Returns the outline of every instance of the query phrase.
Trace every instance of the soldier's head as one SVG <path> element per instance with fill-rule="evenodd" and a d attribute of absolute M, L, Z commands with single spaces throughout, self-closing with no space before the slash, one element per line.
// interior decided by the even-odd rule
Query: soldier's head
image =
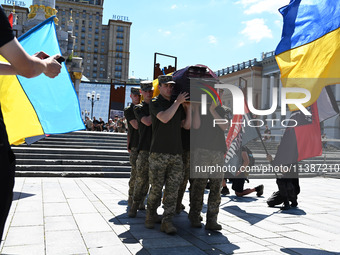
<path fill-rule="evenodd" d="M 135 105 L 139 103 L 140 101 L 140 88 L 136 87 L 132 87 L 131 90 L 130 98 L 132 99 L 132 103 Z"/>
<path fill-rule="evenodd" d="M 141 89 L 141 93 L 143 97 L 145 102 L 148 103 L 149 103 L 153 96 L 153 82 L 151 81 L 143 81 L 140 83 Z"/>
<path fill-rule="evenodd" d="M 171 75 L 160 75 L 159 77 L 158 75 L 159 88 L 160 94 L 165 98 L 169 100 L 170 100 L 172 92 L 173 87 L 175 83 L 173 80 L 173 76 Z"/>

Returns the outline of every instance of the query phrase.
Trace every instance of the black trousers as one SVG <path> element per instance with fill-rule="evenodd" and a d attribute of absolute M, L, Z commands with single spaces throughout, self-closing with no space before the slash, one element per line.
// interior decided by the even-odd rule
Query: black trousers
<path fill-rule="evenodd" d="M 1 242 L 3 233 L 6 221 L 11 205 L 13 197 L 13 192 L 15 173 L 15 157 L 9 145 L 6 130 L 3 122 L 0 117 L 0 244 Z"/>

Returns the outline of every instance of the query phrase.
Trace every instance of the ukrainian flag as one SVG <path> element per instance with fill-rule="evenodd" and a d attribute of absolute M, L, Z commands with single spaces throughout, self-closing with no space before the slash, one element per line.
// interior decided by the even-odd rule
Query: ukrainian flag
<path fill-rule="evenodd" d="M 308 89 L 311 93 L 311 100 L 303 105 L 306 107 L 311 105 L 317 100 L 324 86 L 340 83 L 340 0 L 291 0 L 290 4 L 280 9 L 284 22 L 281 41 L 277 47 L 275 53 L 277 62 L 281 72 L 281 80 L 284 87 L 298 87 Z M 288 93 L 287 98 L 304 98 L 306 95 L 299 93 Z M 288 105 L 291 111 L 298 110 L 295 105 Z"/>
<path fill-rule="evenodd" d="M 21 76 L 0 76 L 0 104 L 10 143 L 15 145 L 23 143 L 26 138 L 40 135 L 65 133 L 85 128 L 81 116 L 79 102 L 67 69 L 63 62 L 61 72 L 55 79 L 49 78 L 43 74 L 30 80 Z M 49 55 L 61 54 L 57 38 L 53 16 L 39 25 L 35 27 L 19 38 L 19 42 L 30 55 L 40 51 L 44 51 Z M 1 55 L 0 61 L 6 61 Z"/>

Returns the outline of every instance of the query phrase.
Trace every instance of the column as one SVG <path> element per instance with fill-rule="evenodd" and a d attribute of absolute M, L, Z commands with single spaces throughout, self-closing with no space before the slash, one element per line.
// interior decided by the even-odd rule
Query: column
<path fill-rule="evenodd" d="M 262 83 L 261 100 L 261 109 L 265 109 L 267 104 L 268 104 L 268 78 L 267 76 L 263 76 L 262 79 Z"/>

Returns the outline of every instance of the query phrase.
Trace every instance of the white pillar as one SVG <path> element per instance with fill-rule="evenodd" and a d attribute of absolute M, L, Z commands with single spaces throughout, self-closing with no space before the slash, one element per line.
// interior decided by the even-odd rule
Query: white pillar
<path fill-rule="evenodd" d="M 271 106 L 273 102 L 273 96 L 272 98 L 273 90 L 273 89 L 275 85 L 275 78 L 274 74 L 271 74 L 270 77 L 270 83 L 269 98 L 269 106 Z"/>
<path fill-rule="evenodd" d="M 279 78 L 279 83 L 278 98 L 278 106 L 281 106 L 281 97 L 282 83 L 280 77 Z"/>
<path fill-rule="evenodd" d="M 266 104 L 268 101 L 268 78 L 267 76 L 263 76 L 262 79 L 262 83 L 261 100 L 261 109 L 265 109 L 266 105 Z"/>

